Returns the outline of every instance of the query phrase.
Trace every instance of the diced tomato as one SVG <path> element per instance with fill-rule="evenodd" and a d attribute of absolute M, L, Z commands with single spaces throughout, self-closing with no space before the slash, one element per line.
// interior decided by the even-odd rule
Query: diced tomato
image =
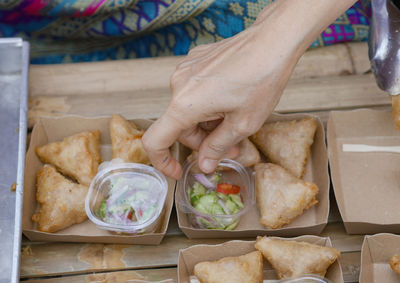
<path fill-rule="evenodd" d="M 128 215 L 128 219 L 132 220 L 133 212 L 133 210 L 132 210 L 130 211 L 129 211 Z"/>
<path fill-rule="evenodd" d="M 226 183 L 221 183 L 217 185 L 217 192 L 219 192 L 225 194 L 238 194 L 240 191 L 240 187 L 238 186 Z"/>
<path fill-rule="evenodd" d="M 132 220 L 133 214 L 133 210 L 131 209 L 127 217 L 128 219 Z"/>

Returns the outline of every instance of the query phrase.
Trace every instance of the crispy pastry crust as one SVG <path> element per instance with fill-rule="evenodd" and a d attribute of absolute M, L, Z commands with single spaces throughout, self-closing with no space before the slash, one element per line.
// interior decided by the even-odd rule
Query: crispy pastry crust
<path fill-rule="evenodd" d="M 261 216 L 260 222 L 265 228 L 276 229 L 290 223 L 298 216 L 302 214 L 305 210 L 318 203 L 316 196 L 319 192 L 317 185 L 311 182 L 306 182 L 294 176 L 281 166 L 270 163 L 260 163 L 255 166 L 256 178 L 256 197 L 257 203 Z"/>
<path fill-rule="evenodd" d="M 400 254 L 399 254 L 392 256 L 390 259 L 390 265 L 392 269 L 393 270 L 400 275 Z"/>
<path fill-rule="evenodd" d="M 209 262 L 202 262 L 195 265 L 194 270 L 194 275 L 198 278 L 201 283 L 261 283 L 263 280 L 263 259 L 261 254 L 258 250 L 245 255 L 236 257 L 226 257 L 217 261 Z"/>
<path fill-rule="evenodd" d="M 136 126 L 133 122 L 128 121 L 120 115 L 113 115 L 110 124 L 110 131 L 111 135 L 112 145 L 113 158 L 119 158 L 126 162 L 139 163 L 150 165 L 151 163 L 149 158 L 143 146 L 142 142 L 143 130 L 138 130 Z"/>
<path fill-rule="evenodd" d="M 306 166 L 310 153 L 310 148 L 313 143 L 315 134 L 317 127 L 317 121 L 313 118 L 307 118 L 302 120 L 282 121 L 264 124 L 258 132 L 250 137 L 250 140 L 260 149 L 270 162 L 280 165 L 290 171 L 295 177 L 302 178 L 304 175 Z"/>
<path fill-rule="evenodd" d="M 37 147 L 35 151 L 36 153 L 43 163 L 47 163 L 53 165 L 63 174 L 76 180 L 81 184 L 89 186 L 93 177 L 97 174 L 98 167 L 101 162 L 100 151 L 100 131 L 96 130 L 91 132 L 82 132 L 63 139 L 63 141 L 50 143 L 46 145 Z"/>
<path fill-rule="evenodd" d="M 324 247 L 317 245 L 304 242 L 301 242 L 264 237 L 257 237 L 255 248 L 262 252 L 263 256 L 270 262 L 277 274 L 279 279 L 292 278 L 298 277 L 307 274 L 313 274 L 322 276 L 325 276 L 327 270 L 331 264 L 333 264 L 340 255 L 339 251 L 330 247 Z"/>
<path fill-rule="evenodd" d="M 85 198 L 88 191 L 88 187 L 83 185 L 77 184 L 69 180 L 56 171 L 52 166 L 45 166 L 37 173 L 37 187 L 36 198 L 41 207 L 38 212 L 32 216 L 32 220 L 38 224 L 38 230 L 40 231 L 52 233 L 63 229 L 75 224 L 85 221 L 87 217 L 85 210 Z"/>

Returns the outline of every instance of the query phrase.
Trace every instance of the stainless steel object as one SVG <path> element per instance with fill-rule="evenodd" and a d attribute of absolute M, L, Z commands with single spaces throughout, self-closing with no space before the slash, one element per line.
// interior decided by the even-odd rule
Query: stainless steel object
<path fill-rule="evenodd" d="M 21 224 L 24 174 L 26 144 L 27 122 L 27 87 L 29 52 L 29 48 L 28 44 L 17 38 L 4 38 L 0 40 L 0 161 L 0 283 L 10 283 L 19 282 L 19 271 L 21 240 Z M 17 185 L 14 193 L 10 188 L 15 181 Z"/>
<path fill-rule="evenodd" d="M 383 90 L 392 95 L 400 94 L 400 0 L 372 0 L 372 20 L 370 28 L 369 51 L 369 56 L 371 63 L 371 67 L 376 79 L 378 86 Z"/>

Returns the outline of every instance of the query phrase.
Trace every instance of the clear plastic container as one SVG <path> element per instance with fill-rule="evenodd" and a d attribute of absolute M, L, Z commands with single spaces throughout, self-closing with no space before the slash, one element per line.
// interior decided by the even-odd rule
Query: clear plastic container
<path fill-rule="evenodd" d="M 96 224 L 99 228 L 120 233 L 135 234 L 155 231 L 159 223 L 168 191 L 168 185 L 165 177 L 157 170 L 150 166 L 134 163 L 124 163 L 114 160 L 110 162 L 105 162 L 100 165 L 99 171 L 92 181 L 85 202 L 85 210 L 90 220 Z"/>
<path fill-rule="evenodd" d="M 181 211 L 187 214 L 192 225 L 194 227 L 202 229 L 210 229 L 231 230 L 235 229 L 239 222 L 241 216 L 247 212 L 249 207 L 251 207 L 255 202 L 254 186 L 253 186 L 249 175 L 245 168 L 239 163 L 233 160 L 227 159 L 223 159 L 219 164 L 216 171 L 221 175 L 221 183 L 227 183 L 241 187 L 238 195 L 241 199 L 243 207 L 239 212 L 232 214 L 226 214 L 220 213 L 216 214 L 212 214 L 201 212 L 192 205 L 189 194 L 194 184 L 197 180 L 192 171 L 196 166 L 197 160 L 191 161 L 186 161 L 183 166 L 183 177 L 178 181 L 177 188 L 177 203 Z M 205 176 L 209 179 L 212 174 L 209 174 Z M 214 190 L 209 188 L 207 191 Z"/>

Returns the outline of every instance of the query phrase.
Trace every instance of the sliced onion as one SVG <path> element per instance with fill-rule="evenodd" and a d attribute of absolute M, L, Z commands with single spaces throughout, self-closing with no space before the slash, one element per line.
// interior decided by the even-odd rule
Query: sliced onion
<path fill-rule="evenodd" d="M 209 189 L 213 189 L 216 188 L 216 184 L 212 183 L 204 174 L 194 174 L 195 179 L 207 188 Z"/>

